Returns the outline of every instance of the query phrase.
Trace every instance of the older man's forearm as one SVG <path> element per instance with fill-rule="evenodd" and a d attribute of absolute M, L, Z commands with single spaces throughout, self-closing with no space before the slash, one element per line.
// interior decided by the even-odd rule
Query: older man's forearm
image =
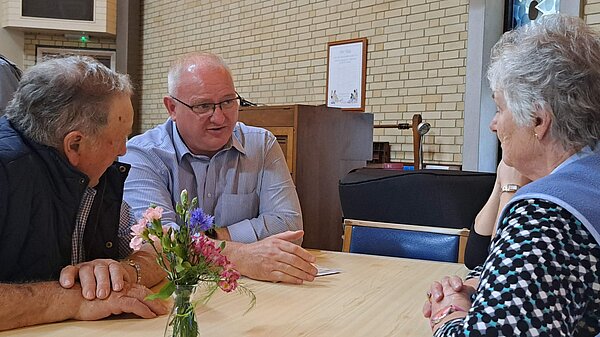
<path fill-rule="evenodd" d="M 76 311 L 82 298 L 80 289 L 65 289 L 60 286 L 58 282 L 40 282 L 38 283 L 12 284 L 0 283 L 0 330 L 5 330 L 44 323 L 63 321 L 67 319 L 73 318 Z"/>

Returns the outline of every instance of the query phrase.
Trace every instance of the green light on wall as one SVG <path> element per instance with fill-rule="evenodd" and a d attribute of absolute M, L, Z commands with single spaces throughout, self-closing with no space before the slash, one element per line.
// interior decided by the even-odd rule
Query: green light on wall
<path fill-rule="evenodd" d="M 81 43 L 85 44 L 89 42 L 90 38 L 89 35 L 86 34 L 82 32 L 81 34 L 74 34 L 68 33 L 64 35 L 67 40 L 74 40 L 80 43 Z"/>

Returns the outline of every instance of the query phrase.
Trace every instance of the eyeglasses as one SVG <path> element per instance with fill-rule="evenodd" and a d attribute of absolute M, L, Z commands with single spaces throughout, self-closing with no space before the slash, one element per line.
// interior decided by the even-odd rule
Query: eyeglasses
<path fill-rule="evenodd" d="M 171 95 L 168 95 L 173 99 L 187 107 L 199 116 L 212 116 L 216 110 L 216 108 L 218 105 L 222 112 L 229 112 L 234 110 L 239 107 L 240 103 L 242 99 L 236 91 L 236 98 L 226 100 L 221 102 L 215 103 L 205 103 L 194 105 L 190 105 Z"/>

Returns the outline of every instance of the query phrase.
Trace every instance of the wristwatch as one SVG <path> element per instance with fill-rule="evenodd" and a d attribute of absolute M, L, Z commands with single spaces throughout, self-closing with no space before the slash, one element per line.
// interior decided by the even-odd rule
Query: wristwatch
<path fill-rule="evenodd" d="M 516 192 L 520 187 L 519 185 L 510 183 L 505 185 L 504 184 L 501 188 L 501 191 L 504 192 Z"/>

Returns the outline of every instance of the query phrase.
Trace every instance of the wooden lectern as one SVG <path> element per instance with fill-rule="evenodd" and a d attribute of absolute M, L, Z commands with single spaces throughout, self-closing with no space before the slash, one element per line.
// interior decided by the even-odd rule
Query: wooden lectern
<path fill-rule="evenodd" d="M 373 115 L 369 113 L 350 112 L 324 106 L 292 105 L 280 106 L 240 107 L 239 121 L 249 125 L 262 127 L 271 131 L 276 137 L 285 154 L 287 163 L 296 186 L 302 210 L 305 235 L 303 242 L 303 247 L 310 248 L 340 251 L 342 247 L 342 214 L 339 196 L 339 180 L 351 170 L 366 166 L 366 161 L 372 158 L 373 127 Z"/>

